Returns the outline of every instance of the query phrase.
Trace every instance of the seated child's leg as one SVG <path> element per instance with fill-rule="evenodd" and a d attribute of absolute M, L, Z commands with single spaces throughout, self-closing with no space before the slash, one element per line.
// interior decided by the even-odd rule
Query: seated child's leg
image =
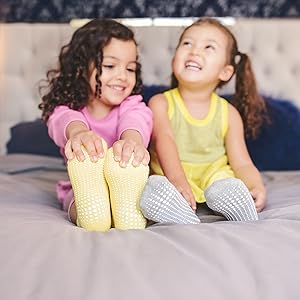
<path fill-rule="evenodd" d="M 254 221 L 258 220 L 258 216 L 253 199 L 248 189 L 244 183 L 240 180 L 235 178 L 228 178 L 224 179 L 218 180 L 211 184 L 204 192 L 206 200 L 207 205 L 213 210 L 220 213 L 225 216 L 228 220 L 235 221 Z"/>
<path fill-rule="evenodd" d="M 67 167 L 74 194 L 75 204 L 77 216 L 77 220 L 76 222 L 78 226 L 91 231 L 101 231 L 103 232 L 109 230 L 111 226 L 111 217 L 109 197 L 107 184 L 105 180 L 103 168 L 104 168 L 104 159 L 100 159 L 96 162 L 92 162 L 84 149 L 83 149 L 86 159 L 81 162 L 75 158 L 67 162 Z"/>
<path fill-rule="evenodd" d="M 114 160 L 112 148 L 110 148 L 107 153 L 105 160 L 104 172 L 109 187 L 113 220 L 115 228 L 124 230 L 127 229 L 144 229 L 146 225 L 146 221 L 139 208 L 139 204 L 142 192 L 146 183 L 149 173 L 149 167 L 141 164 L 138 168 L 131 165 L 132 159 L 129 162 L 126 168 L 119 167 L 119 163 Z"/>
<path fill-rule="evenodd" d="M 169 181 L 165 176 L 154 175 L 150 176 L 143 192 L 140 204 L 141 209 L 145 217 L 150 220 L 161 223 L 193 224 L 199 224 L 200 220 L 184 198 L 177 190 Z"/>
<path fill-rule="evenodd" d="M 68 217 L 69 219 L 72 223 L 77 224 L 77 214 L 75 205 L 75 201 L 72 201 L 70 204 L 70 205 L 68 209 Z"/>
<path fill-rule="evenodd" d="M 68 220 L 75 224 L 76 224 L 77 216 L 76 208 L 75 205 L 74 194 L 72 188 L 71 188 L 69 192 L 66 195 L 63 200 L 63 210 L 67 211 L 68 215 Z"/>

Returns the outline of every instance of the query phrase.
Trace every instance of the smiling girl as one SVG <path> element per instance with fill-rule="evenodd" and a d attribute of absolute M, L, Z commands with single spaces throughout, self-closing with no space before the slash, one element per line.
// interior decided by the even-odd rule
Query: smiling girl
<path fill-rule="evenodd" d="M 143 102 L 139 93 L 141 89 L 141 67 L 138 61 L 137 48 L 133 32 L 125 26 L 113 20 L 104 19 L 91 21 L 84 26 L 75 31 L 69 44 L 63 47 L 60 52 L 58 69 L 50 70 L 47 75 L 48 79 L 48 91 L 42 98 L 42 102 L 39 107 L 43 111 L 42 116 L 47 123 L 50 136 L 59 147 L 67 161 L 68 171 L 71 183 L 67 182 L 59 182 L 57 187 L 58 197 L 72 222 L 88 230 L 106 231 L 113 226 L 119 229 L 145 228 L 146 222 L 138 207 L 140 197 L 148 176 L 148 165 L 150 158 L 147 148 L 152 128 L 152 112 Z"/>
<path fill-rule="evenodd" d="M 251 159 L 246 148 L 244 129 L 247 135 L 256 137 L 264 120 L 266 111 L 263 99 L 258 95 L 249 57 L 239 51 L 236 39 L 230 31 L 214 18 L 202 18 L 184 30 L 179 40 L 172 63 L 173 74 L 172 89 L 152 97 L 149 102 L 154 118 L 153 138 L 150 148 L 151 160 L 150 165 L 152 174 L 161 175 L 150 177 L 141 201 L 141 208 L 146 217 L 158 222 L 187 223 L 197 223 L 195 216 L 196 204 L 206 203 L 212 210 L 225 216 L 228 220 L 241 221 L 251 221 L 259 219 L 257 213 L 264 208 L 266 201 L 266 192 L 261 176 Z M 236 89 L 233 105 L 217 95 L 216 89 L 228 82 L 236 73 Z"/>

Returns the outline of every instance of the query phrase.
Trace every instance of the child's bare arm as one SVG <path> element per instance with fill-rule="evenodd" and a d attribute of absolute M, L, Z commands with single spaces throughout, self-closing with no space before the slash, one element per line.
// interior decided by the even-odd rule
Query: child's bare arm
<path fill-rule="evenodd" d="M 229 161 L 230 164 L 236 176 L 244 182 L 248 188 L 255 202 L 256 207 L 257 211 L 261 211 L 264 207 L 266 202 L 266 192 L 264 184 L 260 173 L 253 163 L 248 152 L 246 145 L 244 136 L 244 132 L 242 120 L 239 113 L 234 107 L 230 105 L 229 110 L 229 126 L 225 141 L 226 145 L 226 149 Z"/>
<path fill-rule="evenodd" d="M 173 132 L 171 126 L 168 115 L 168 106 L 166 98 L 163 94 L 159 94 L 152 97 L 149 102 L 149 106 L 153 113 L 153 128 L 152 137 L 161 167 L 164 173 L 164 174 L 183 196 L 187 201 L 193 209 L 196 209 L 196 204 L 195 199 L 182 167 L 174 138 Z"/>

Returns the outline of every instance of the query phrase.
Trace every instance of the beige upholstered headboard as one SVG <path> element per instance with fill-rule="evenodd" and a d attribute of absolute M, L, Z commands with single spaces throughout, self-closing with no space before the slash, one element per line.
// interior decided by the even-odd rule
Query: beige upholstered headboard
<path fill-rule="evenodd" d="M 67 42 L 74 30 L 69 24 L 41 24 L 5 23 L 0 25 L 0 155 L 6 152 L 5 146 L 10 136 L 9 128 L 17 123 L 22 121 L 33 120 L 41 115 L 37 107 L 39 101 L 38 88 L 38 80 L 45 78 L 46 70 L 55 63 L 61 46 Z M 298 89 L 300 82 L 300 20 L 294 19 L 237 19 L 235 24 L 231 28 L 235 34 L 239 43 L 240 50 L 248 53 L 252 59 L 253 66 L 261 93 L 265 95 L 291 100 L 300 107 L 300 97 Z M 170 63 L 175 46 L 182 27 L 134 27 L 139 45 L 140 58 L 142 63 L 144 84 L 149 85 L 155 84 L 164 85 L 168 84 L 170 80 Z M 223 92 L 232 92 L 233 82 L 225 88 Z"/>

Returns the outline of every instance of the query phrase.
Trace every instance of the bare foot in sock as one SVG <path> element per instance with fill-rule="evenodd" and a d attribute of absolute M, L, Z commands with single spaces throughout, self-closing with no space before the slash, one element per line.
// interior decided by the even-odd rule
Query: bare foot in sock
<path fill-rule="evenodd" d="M 225 216 L 228 220 L 235 221 L 254 221 L 258 220 L 258 216 L 253 199 L 248 189 L 244 183 L 240 180 L 235 178 L 229 178 L 227 179 L 219 180 L 215 182 L 209 187 L 204 192 L 206 200 L 207 205 L 213 210 L 220 213 Z"/>
<path fill-rule="evenodd" d="M 144 229 L 146 226 L 146 220 L 141 212 L 139 208 L 139 201 L 149 174 L 149 167 L 141 164 L 139 167 L 134 167 L 132 164 L 133 155 L 131 158 L 126 168 L 121 168 L 118 162 L 114 160 L 112 147 L 107 152 L 104 168 L 105 177 L 109 186 L 110 192 L 110 197 L 113 220 L 115 228 L 124 230 L 129 229 Z"/>
<path fill-rule="evenodd" d="M 107 184 L 104 177 L 103 166 L 104 168 L 104 159 L 100 159 L 96 162 L 91 161 L 85 149 L 83 147 L 82 150 L 85 155 L 85 161 L 79 161 L 75 158 L 67 162 L 68 173 L 69 175 L 73 190 L 77 215 L 77 220 L 76 222 L 78 226 L 90 231 L 99 231 L 104 232 L 110 229 L 111 225 L 111 217 L 109 197 Z"/>
<path fill-rule="evenodd" d="M 193 224 L 199 224 L 200 220 L 184 198 L 169 181 L 165 176 L 153 175 L 148 178 L 147 183 L 144 189 L 140 202 L 140 207 L 145 217 L 149 220 L 161 223 Z"/>

